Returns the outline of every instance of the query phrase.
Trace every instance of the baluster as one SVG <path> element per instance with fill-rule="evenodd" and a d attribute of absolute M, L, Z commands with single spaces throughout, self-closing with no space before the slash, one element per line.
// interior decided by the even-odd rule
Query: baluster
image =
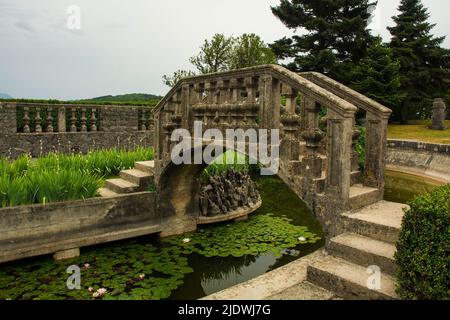
<path fill-rule="evenodd" d="M 96 109 L 94 108 L 95 109 L 91 109 L 90 127 L 90 131 L 93 132 L 99 131 L 98 130 L 96 123 L 97 121 L 96 114 Z"/>
<path fill-rule="evenodd" d="M 237 103 L 238 99 L 238 83 L 237 79 L 232 79 L 230 80 L 231 98 L 231 102 L 233 103 Z"/>
<path fill-rule="evenodd" d="M 24 133 L 30 133 L 30 128 L 29 123 L 30 125 L 29 109 L 28 107 L 24 107 L 23 125 L 23 129 Z"/>
<path fill-rule="evenodd" d="M 76 121 L 77 120 L 76 117 L 76 108 L 72 108 L 71 111 L 71 116 L 70 121 L 71 125 L 70 132 L 77 132 Z"/>
<path fill-rule="evenodd" d="M 87 124 L 86 126 L 87 122 L 86 113 L 86 108 L 82 108 L 81 115 L 81 132 L 87 132 Z"/>
<path fill-rule="evenodd" d="M 145 113 L 145 109 L 142 109 L 141 112 L 141 121 L 140 121 L 141 123 L 140 130 L 145 131 L 147 130 L 146 121 Z"/>
<path fill-rule="evenodd" d="M 54 132 L 53 121 L 52 113 L 53 109 L 49 107 L 47 109 L 47 125 L 46 132 L 50 132 L 48 133 Z"/>
<path fill-rule="evenodd" d="M 41 113 L 40 115 L 41 109 L 39 108 L 40 107 L 36 108 L 35 123 L 35 132 L 37 133 L 41 133 L 42 131 L 42 125 L 41 127 L 42 122 Z"/>

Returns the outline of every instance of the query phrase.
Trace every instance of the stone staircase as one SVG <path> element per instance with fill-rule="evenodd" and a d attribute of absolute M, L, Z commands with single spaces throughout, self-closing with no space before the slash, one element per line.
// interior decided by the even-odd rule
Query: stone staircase
<path fill-rule="evenodd" d="M 138 192 L 147 191 L 151 186 L 154 182 L 154 169 L 155 165 L 154 161 L 141 161 L 139 162 L 135 162 L 135 167 L 132 169 L 124 170 L 120 172 L 120 178 L 110 179 L 106 180 L 106 183 L 104 188 L 99 189 L 99 194 L 103 197 L 112 197 L 116 196 L 120 194 L 126 194 Z"/>
<path fill-rule="evenodd" d="M 394 256 L 396 250 L 395 243 L 397 241 L 402 219 L 406 205 L 384 201 L 380 201 L 357 209 L 358 206 L 370 201 L 377 190 L 356 185 L 352 187 L 352 197 L 356 200 L 355 209 L 342 215 L 344 233 L 332 238 L 326 248 L 327 256 L 319 261 L 309 265 L 307 271 L 307 281 L 332 292 L 345 299 L 396 299 L 395 286 L 395 274 L 396 268 Z M 367 270 L 368 266 L 378 266 L 381 271 L 381 288 L 377 290 L 368 289 L 367 282 L 371 274 Z"/>

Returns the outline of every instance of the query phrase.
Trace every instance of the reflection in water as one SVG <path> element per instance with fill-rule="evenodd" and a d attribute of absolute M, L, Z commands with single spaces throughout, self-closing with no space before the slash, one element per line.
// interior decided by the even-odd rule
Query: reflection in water
<path fill-rule="evenodd" d="M 431 178 L 424 177 L 396 171 L 392 171 L 388 170 L 385 177 L 385 200 L 395 202 L 401 203 L 405 203 L 414 199 L 418 195 L 426 193 L 431 191 L 435 188 L 439 186 L 444 184 L 444 183 Z"/>

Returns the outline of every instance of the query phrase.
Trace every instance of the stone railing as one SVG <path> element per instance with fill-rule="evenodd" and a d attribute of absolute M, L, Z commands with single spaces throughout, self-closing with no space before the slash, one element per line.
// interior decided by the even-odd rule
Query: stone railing
<path fill-rule="evenodd" d="M 133 106 L 56 104 L 11 102 L 0 103 L 0 133 L 3 137 L 0 142 L 0 156 L 15 158 L 24 153 L 28 153 L 35 157 L 52 151 L 65 152 L 79 152 L 84 153 L 92 150 L 106 148 L 121 148 L 130 149 L 140 146 L 148 147 L 153 145 L 153 120 L 151 108 L 142 106 Z"/>
<path fill-rule="evenodd" d="M 358 108 L 358 112 L 365 114 L 366 124 L 366 148 L 365 153 L 366 157 L 365 161 L 364 184 L 370 186 L 382 189 L 384 188 L 384 173 L 386 149 L 387 131 L 387 124 L 392 111 L 379 103 L 369 98 L 322 74 L 314 72 L 308 72 L 304 73 L 300 73 L 300 75 L 337 96 L 351 103 Z"/>
<path fill-rule="evenodd" d="M 159 104 L 154 112 L 155 122 L 155 138 L 156 156 L 162 170 L 169 158 L 170 151 L 173 145 L 170 141 L 171 133 L 177 128 L 183 128 L 193 132 L 194 121 L 199 120 L 203 121 L 203 129 L 216 128 L 223 130 L 230 128 L 281 129 L 281 167 L 280 176 L 287 180 L 308 203 L 312 205 L 318 194 L 332 195 L 337 202 L 345 206 L 349 198 L 350 188 L 359 172 L 358 159 L 355 148 L 359 135 L 355 123 L 355 114 L 360 110 L 366 112 L 367 135 L 366 156 L 366 168 L 362 182 L 367 186 L 378 188 L 382 194 L 384 183 L 384 169 L 386 146 L 386 128 L 390 110 L 366 97 L 324 76 L 312 73 L 299 75 L 279 66 L 267 65 L 233 71 L 187 78 L 180 81 Z"/>

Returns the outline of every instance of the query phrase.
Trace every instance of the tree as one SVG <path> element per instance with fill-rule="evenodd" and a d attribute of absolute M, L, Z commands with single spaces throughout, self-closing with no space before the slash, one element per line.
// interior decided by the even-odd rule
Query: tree
<path fill-rule="evenodd" d="M 373 45 L 368 50 L 367 57 L 362 59 L 358 65 L 354 70 L 352 74 L 352 78 L 351 87 L 356 90 L 394 110 L 400 105 L 405 97 L 404 94 L 398 91 L 400 84 L 400 77 L 399 73 L 400 65 L 398 61 L 393 59 L 392 55 L 392 51 L 387 45 L 383 44 L 381 38 L 377 37 Z"/>
<path fill-rule="evenodd" d="M 163 83 L 168 86 L 170 87 L 174 87 L 181 79 L 188 77 L 195 76 L 195 73 L 191 71 L 187 70 L 178 70 L 174 72 L 172 76 L 164 75 L 163 78 Z"/>
<path fill-rule="evenodd" d="M 407 96 L 394 115 L 395 119 L 405 123 L 408 119 L 413 118 L 429 116 L 433 98 L 438 97 L 449 97 L 450 78 L 449 71 L 450 55 L 449 50 L 439 47 L 446 37 L 435 37 L 430 33 L 435 25 L 428 22 L 429 16 L 428 10 L 423 6 L 420 0 L 402 0 L 399 7 L 400 14 L 394 18 L 395 26 L 388 28 L 392 36 L 390 46 L 393 51 L 394 58 L 400 60 L 400 80 L 401 84 L 400 91 Z"/>
<path fill-rule="evenodd" d="M 227 37 L 222 34 L 215 34 L 211 41 L 205 40 L 203 45 L 202 45 L 200 53 L 190 59 L 190 61 L 197 69 L 201 74 L 205 74 L 218 72 L 228 70 L 230 69 L 230 63 L 231 55 L 233 47 L 234 39 L 231 37 Z"/>
<path fill-rule="evenodd" d="M 253 66 L 267 64 L 274 64 L 278 62 L 275 55 L 268 45 L 265 44 L 260 37 L 254 34 L 244 34 L 235 40 L 235 44 L 232 53 L 231 52 L 230 67 L 232 69 L 238 69 Z"/>
<path fill-rule="evenodd" d="M 339 81 L 349 83 L 348 72 L 361 58 L 365 57 L 367 48 L 373 40 L 368 28 L 369 21 L 373 7 L 377 4 L 368 0 L 281 0 L 279 5 L 271 8 L 274 15 L 280 19 L 289 29 L 307 31 L 291 38 L 282 38 L 270 46 L 279 59 L 293 58 L 293 60 L 285 66 L 294 71 L 315 71 L 327 74 Z"/>
<path fill-rule="evenodd" d="M 254 34 L 244 34 L 238 38 L 230 37 L 221 34 L 217 34 L 210 40 L 205 40 L 198 54 L 189 60 L 194 66 L 199 74 L 205 74 L 218 72 L 264 64 L 278 63 L 276 57 L 268 45 L 264 43 L 260 37 Z M 182 70 L 178 70 L 171 76 L 163 75 L 163 83 L 172 88 L 180 79 L 195 75 L 195 72 Z"/>

